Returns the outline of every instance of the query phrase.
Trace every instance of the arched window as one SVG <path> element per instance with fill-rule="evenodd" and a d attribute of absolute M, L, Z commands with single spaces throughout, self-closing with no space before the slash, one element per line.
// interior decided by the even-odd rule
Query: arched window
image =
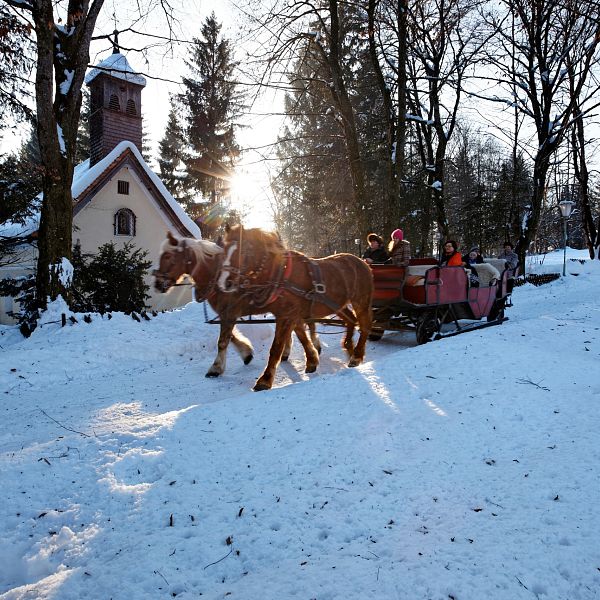
<path fill-rule="evenodd" d="M 109 104 L 109 109 L 117 111 L 121 110 L 120 109 L 120 104 L 118 96 L 114 94 L 113 93 L 110 97 Z"/>
<path fill-rule="evenodd" d="M 132 98 L 127 101 L 126 110 L 126 114 L 132 116 L 137 116 L 137 114 L 135 102 Z"/>
<path fill-rule="evenodd" d="M 136 236 L 136 216 L 130 209 L 124 208 L 117 211 L 114 216 L 114 235 Z"/>

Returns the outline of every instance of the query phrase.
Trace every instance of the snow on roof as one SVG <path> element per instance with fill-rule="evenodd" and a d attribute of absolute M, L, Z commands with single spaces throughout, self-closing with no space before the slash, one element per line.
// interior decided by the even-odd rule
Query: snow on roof
<path fill-rule="evenodd" d="M 180 221 L 190 233 L 194 237 L 198 239 L 202 237 L 199 227 L 187 214 L 181 206 L 168 191 L 160 179 L 150 168 L 135 145 L 129 141 L 122 141 L 103 159 L 90 168 L 88 159 L 75 167 L 72 186 L 72 196 L 74 201 L 127 149 L 131 150 L 146 173 Z M 9 222 L 0 225 L 0 236 L 6 236 L 26 235 L 37 230 L 39 226 L 39 213 L 28 219 L 25 225 Z"/>
<path fill-rule="evenodd" d="M 146 79 L 141 75 L 134 71 L 127 60 L 125 56 L 119 53 L 114 53 L 102 61 L 87 74 L 85 78 L 85 83 L 89 85 L 93 79 L 102 74 L 106 74 L 119 79 L 142 86 L 146 86 Z"/>
<path fill-rule="evenodd" d="M 169 192 L 160 179 L 150 168 L 133 142 L 125 140 L 121 142 L 105 157 L 90 168 L 89 165 L 89 160 L 82 163 L 75 168 L 74 177 L 72 188 L 72 194 L 74 201 L 81 194 L 124 152 L 128 149 L 131 150 L 148 176 L 172 209 L 181 222 L 195 238 L 201 239 L 201 233 L 199 228 Z"/>
<path fill-rule="evenodd" d="M 40 214 L 36 213 L 26 219 L 24 223 L 20 223 L 12 221 L 7 221 L 0 224 L 0 237 L 12 238 L 15 237 L 25 237 L 33 233 L 39 229 L 39 224 Z"/>

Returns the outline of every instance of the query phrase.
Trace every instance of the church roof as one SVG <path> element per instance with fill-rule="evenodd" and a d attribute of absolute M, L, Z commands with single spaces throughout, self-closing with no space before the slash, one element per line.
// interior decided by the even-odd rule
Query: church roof
<path fill-rule="evenodd" d="M 185 211 L 169 192 L 160 179 L 148 166 L 135 144 L 129 141 L 122 141 L 105 157 L 89 168 L 89 160 L 82 163 L 75 168 L 72 190 L 75 214 L 89 201 L 115 168 L 133 156 L 137 160 L 133 162 L 140 170 L 144 178 L 146 187 L 159 198 L 163 212 L 167 213 L 173 223 L 183 235 L 201 239 L 201 233 L 197 224 L 189 217 Z"/>
<path fill-rule="evenodd" d="M 201 235 L 200 229 L 168 191 L 160 179 L 150 168 L 135 145 L 129 141 L 122 141 L 105 157 L 90 168 L 88 159 L 75 167 L 72 186 L 72 194 L 74 205 L 74 215 L 80 210 L 100 191 L 115 169 L 128 161 L 138 170 L 147 189 L 157 201 L 163 212 L 176 230 L 184 236 L 200 239 Z M 25 224 L 20 224 L 9 222 L 0 225 L 0 236 L 6 236 L 29 235 L 39 228 L 39 213 L 28 219 Z M 41 200 L 41 194 L 37 198 Z"/>
<path fill-rule="evenodd" d="M 126 57 L 120 53 L 114 53 L 103 60 L 86 75 L 85 79 L 85 83 L 89 85 L 93 79 L 102 74 L 111 75 L 109 76 L 142 86 L 146 86 L 146 79 L 141 75 L 134 71 L 130 65 Z"/>

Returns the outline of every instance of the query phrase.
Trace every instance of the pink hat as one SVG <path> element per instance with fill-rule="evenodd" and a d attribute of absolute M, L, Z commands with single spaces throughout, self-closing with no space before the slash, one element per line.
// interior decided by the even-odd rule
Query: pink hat
<path fill-rule="evenodd" d="M 403 231 L 400 229 L 396 229 L 392 232 L 391 237 L 394 240 L 403 240 Z"/>

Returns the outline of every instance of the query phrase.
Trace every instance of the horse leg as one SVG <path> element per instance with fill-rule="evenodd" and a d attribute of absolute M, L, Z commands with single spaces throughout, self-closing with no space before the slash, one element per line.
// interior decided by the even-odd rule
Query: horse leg
<path fill-rule="evenodd" d="M 316 325 L 314 321 L 308 323 L 308 327 L 310 334 L 310 338 L 314 347 L 317 351 L 320 356 L 322 349 L 320 340 L 316 331 Z"/>
<path fill-rule="evenodd" d="M 353 367 L 358 366 L 364 359 L 367 339 L 372 327 L 372 310 L 370 304 L 355 308 L 355 313 L 357 317 L 360 334 L 359 338 L 348 366 Z"/>
<path fill-rule="evenodd" d="M 277 319 L 274 339 L 270 350 L 268 363 L 263 373 L 256 382 L 254 387 L 254 391 L 259 391 L 271 389 L 274 379 L 276 368 L 280 361 L 285 343 L 289 337 L 294 326 L 294 322 L 290 320 Z"/>
<path fill-rule="evenodd" d="M 306 360 L 306 365 L 305 372 L 310 373 L 316 371 L 319 361 L 319 354 L 312 342 L 306 331 L 304 322 L 302 321 L 296 325 L 294 330 L 304 349 Z"/>
<path fill-rule="evenodd" d="M 293 343 L 293 340 L 291 332 L 288 338 L 285 343 L 281 359 L 282 362 L 288 361 L 291 351 Z"/>
<path fill-rule="evenodd" d="M 234 323 L 224 322 L 222 320 L 220 327 L 220 332 L 217 347 L 218 345 L 218 351 L 214 362 L 205 375 L 207 377 L 217 377 L 225 371 L 227 348 L 231 339 L 234 326 Z"/>
<path fill-rule="evenodd" d="M 346 332 L 344 337 L 342 341 L 342 345 L 349 357 L 353 357 L 354 349 L 353 336 L 355 327 L 354 323 L 347 320 L 346 317 Z"/>
<path fill-rule="evenodd" d="M 237 327 L 234 327 L 232 331 L 231 337 L 231 341 L 243 360 L 244 364 L 249 364 L 252 360 L 254 351 L 252 345 L 248 339 L 244 336 L 241 333 Z"/>

